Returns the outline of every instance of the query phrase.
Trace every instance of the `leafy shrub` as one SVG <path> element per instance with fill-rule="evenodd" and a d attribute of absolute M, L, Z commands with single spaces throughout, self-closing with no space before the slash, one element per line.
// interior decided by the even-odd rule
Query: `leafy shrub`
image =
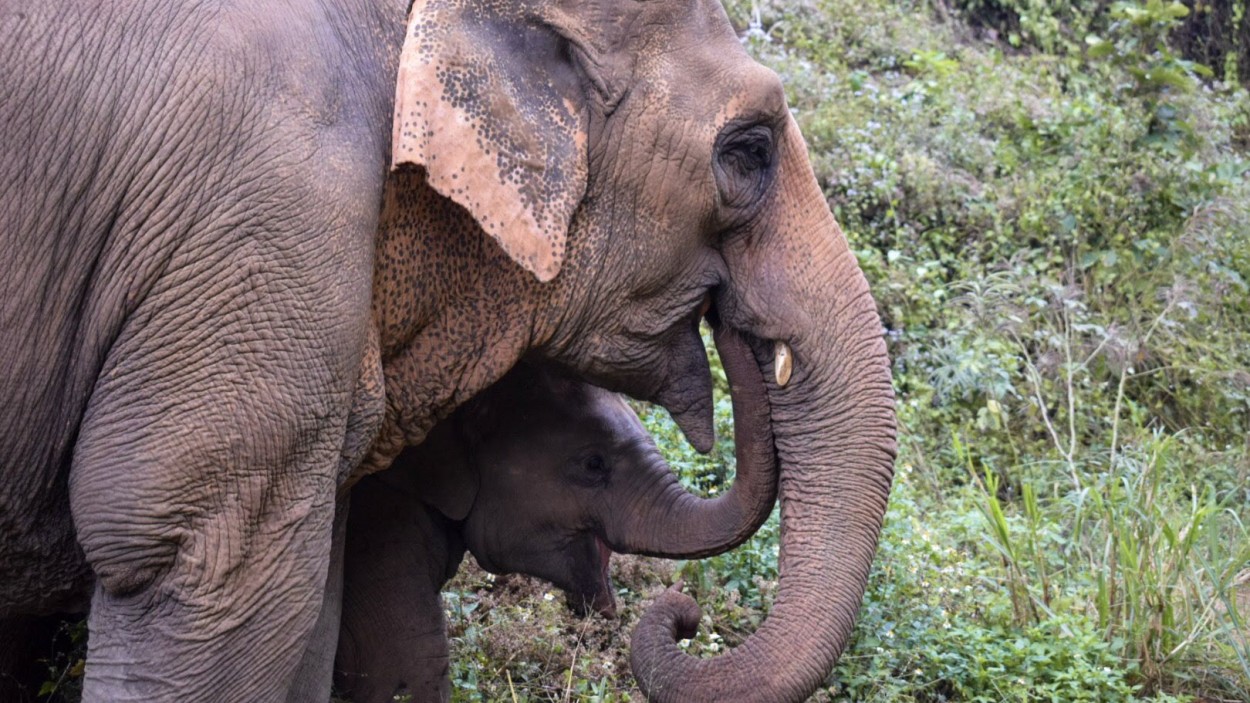
<path fill-rule="evenodd" d="M 1031 46 L 1050 53 L 1072 49 L 1090 28 L 1093 21 L 1107 4 L 1106 0 L 955 0 L 954 4 L 971 25 L 989 30 L 994 38 L 1001 38 L 1013 47 Z"/>
<path fill-rule="evenodd" d="M 1172 39 L 1186 57 L 1212 67 L 1220 77 L 1231 83 L 1250 80 L 1250 18 L 1245 0 L 1225 0 L 1220 2 L 1196 1 L 1188 3 L 1192 11 L 1182 26 L 1172 32 Z"/>

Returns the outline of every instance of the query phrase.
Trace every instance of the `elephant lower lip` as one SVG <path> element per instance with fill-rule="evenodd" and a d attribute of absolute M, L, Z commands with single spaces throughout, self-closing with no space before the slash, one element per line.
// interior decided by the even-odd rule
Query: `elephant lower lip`
<path fill-rule="evenodd" d="M 604 540 L 596 536 L 595 541 L 598 549 L 601 584 L 607 590 L 611 590 L 610 576 L 609 572 L 610 560 L 612 553 L 612 549 L 608 546 Z"/>
<path fill-rule="evenodd" d="M 603 539 L 596 536 L 595 541 L 598 552 L 600 573 L 599 593 L 595 599 L 595 608 L 602 616 L 610 618 L 615 617 L 615 600 L 610 575 L 610 560 L 613 552 Z"/>
<path fill-rule="evenodd" d="M 648 399 L 665 408 L 690 445 L 700 454 L 708 454 L 714 445 L 713 398 L 711 371 L 708 364 L 707 353 L 698 331 L 699 323 L 706 316 L 710 321 L 715 315 L 715 304 L 709 295 L 686 321 L 690 326 L 686 333 L 690 336 L 674 341 L 669 350 L 664 384 Z"/>

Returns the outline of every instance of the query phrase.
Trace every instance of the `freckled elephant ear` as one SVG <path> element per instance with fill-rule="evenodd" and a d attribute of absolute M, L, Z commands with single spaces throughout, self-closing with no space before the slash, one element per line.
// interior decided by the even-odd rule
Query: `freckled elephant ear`
<path fill-rule="evenodd" d="M 426 168 L 429 185 L 467 209 L 486 233 L 493 237 L 513 260 L 544 282 L 553 279 L 561 268 L 569 222 L 585 191 L 587 162 L 585 71 L 573 65 L 585 56 L 586 42 L 580 40 L 568 13 L 540 2 L 493 2 L 489 0 L 417 0 L 412 9 L 400 60 L 393 130 L 393 168 L 409 164 Z"/>

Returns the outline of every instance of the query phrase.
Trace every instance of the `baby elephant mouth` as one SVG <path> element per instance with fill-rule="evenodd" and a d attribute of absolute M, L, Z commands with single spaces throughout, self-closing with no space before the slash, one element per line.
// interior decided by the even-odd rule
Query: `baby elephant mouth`
<path fill-rule="evenodd" d="M 613 552 L 602 538 L 592 535 L 593 543 L 587 563 L 580 565 L 579 588 L 567 589 L 567 602 L 570 608 L 581 617 L 593 611 L 608 619 L 614 619 L 616 615 L 616 605 L 613 586 L 610 577 L 610 560 Z"/>

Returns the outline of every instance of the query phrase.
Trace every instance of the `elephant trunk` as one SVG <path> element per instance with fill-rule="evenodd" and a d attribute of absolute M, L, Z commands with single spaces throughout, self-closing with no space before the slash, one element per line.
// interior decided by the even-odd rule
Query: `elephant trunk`
<path fill-rule="evenodd" d="M 698 558 L 723 553 L 745 542 L 768 517 L 776 500 L 778 471 L 769 418 L 769 412 L 760 370 L 746 341 L 735 332 L 718 325 L 715 329 L 715 339 L 731 389 L 735 432 L 736 476 L 732 487 L 718 498 L 706 499 L 687 492 L 656 450 L 648 452 L 652 465 L 641 471 L 632 471 L 626 480 L 637 480 L 642 484 L 633 492 L 638 499 L 627 504 L 629 509 L 604 517 L 604 530 L 607 543 L 616 551 L 671 558 Z"/>
<path fill-rule="evenodd" d="M 733 650 L 712 659 L 698 659 L 680 651 L 675 640 L 692 635 L 700 618 L 697 604 L 674 588 L 662 594 L 638 624 L 632 639 L 631 665 L 640 686 L 652 701 L 757 701 L 771 703 L 805 700 L 824 681 L 848 641 L 866 583 L 890 489 L 895 448 L 895 422 L 889 364 L 879 321 L 867 284 L 829 211 L 805 157 L 801 138 L 791 122 L 793 137 L 779 167 L 783 198 L 768 232 L 784 239 L 784 247 L 757 246 L 751 253 L 776 252 L 780 260 L 752 262 L 755 271 L 771 266 L 788 274 L 747 289 L 747 259 L 727 245 L 725 254 L 734 286 L 717 299 L 718 310 L 727 324 L 763 331 L 749 338 L 759 366 L 764 369 L 771 430 L 780 462 L 781 535 L 779 588 L 773 607 L 758 631 Z"/>

